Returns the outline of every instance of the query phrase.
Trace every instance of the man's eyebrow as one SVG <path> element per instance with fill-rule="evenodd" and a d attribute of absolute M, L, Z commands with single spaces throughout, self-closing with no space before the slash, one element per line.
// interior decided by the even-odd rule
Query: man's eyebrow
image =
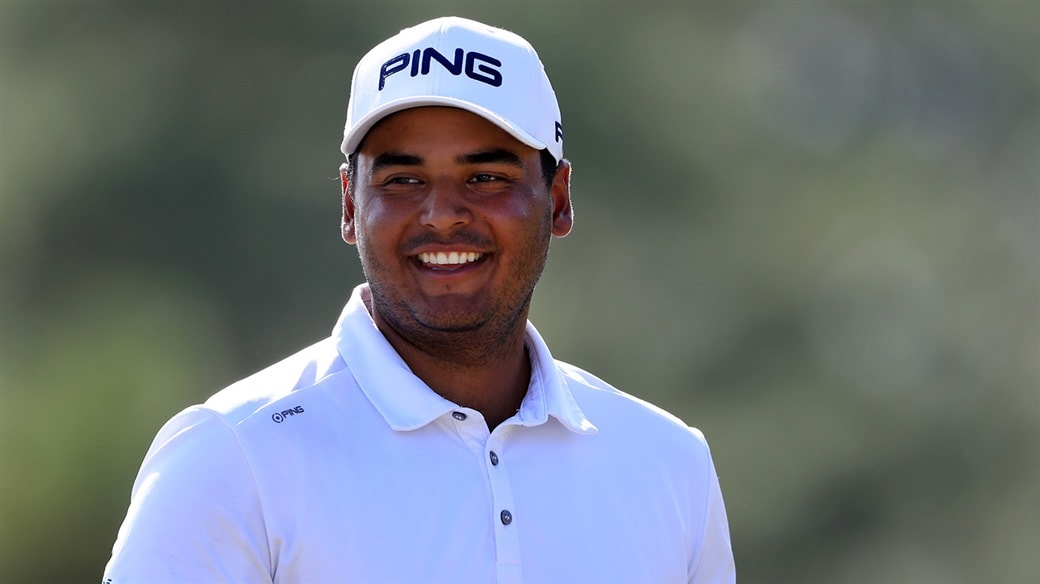
<path fill-rule="evenodd" d="M 414 155 L 391 152 L 387 152 L 379 155 L 373 160 L 372 167 L 372 171 L 374 172 L 387 167 L 396 166 L 421 166 L 424 162 L 421 157 Z"/>
<path fill-rule="evenodd" d="M 494 150 L 483 151 L 466 154 L 460 156 L 455 160 L 460 164 L 474 164 L 497 163 L 503 163 L 512 165 L 523 168 L 523 162 L 519 156 L 515 153 L 505 149 L 492 149 Z"/>

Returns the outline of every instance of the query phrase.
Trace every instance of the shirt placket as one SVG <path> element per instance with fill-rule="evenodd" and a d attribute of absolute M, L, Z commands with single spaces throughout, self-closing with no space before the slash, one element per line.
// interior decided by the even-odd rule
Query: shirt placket
<path fill-rule="evenodd" d="M 503 454 L 504 442 L 511 428 L 508 424 L 501 426 L 489 435 L 486 425 L 477 412 L 460 409 L 452 413 L 456 428 L 469 449 L 481 457 L 491 494 L 496 558 L 497 580 L 498 584 L 518 584 L 522 582 L 519 542 L 517 524 L 524 517 L 518 516 L 507 471 L 508 461 Z"/>

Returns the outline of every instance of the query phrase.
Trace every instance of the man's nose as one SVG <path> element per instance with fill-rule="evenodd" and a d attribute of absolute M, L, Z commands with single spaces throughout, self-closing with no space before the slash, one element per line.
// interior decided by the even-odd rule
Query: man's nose
<path fill-rule="evenodd" d="M 447 179 L 440 179 L 432 182 L 423 205 L 421 220 L 424 225 L 435 230 L 449 232 L 467 224 L 472 220 L 472 214 L 463 192 L 464 186 Z"/>

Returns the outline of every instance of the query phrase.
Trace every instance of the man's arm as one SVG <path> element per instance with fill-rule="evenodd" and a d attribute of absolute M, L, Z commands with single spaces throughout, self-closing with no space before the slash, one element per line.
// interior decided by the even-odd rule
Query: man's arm
<path fill-rule="evenodd" d="M 194 406 L 180 413 L 163 426 L 149 449 L 133 487 L 130 506 L 115 543 L 112 556 L 105 570 L 104 582 L 113 584 L 207 582 L 272 582 L 270 552 L 261 507 L 252 472 L 232 428 L 212 411 Z"/>
<path fill-rule="evenodd" d="M 708 487 L 706 505 L 704 511 L 703 530 L 700 550 L 690 571 L 688 584 L 734 584 L 736 580 L 735 564 L 732 550 L 727 517 L 718 477 L 710 455 L 707 457 L 708 471 Z"/>

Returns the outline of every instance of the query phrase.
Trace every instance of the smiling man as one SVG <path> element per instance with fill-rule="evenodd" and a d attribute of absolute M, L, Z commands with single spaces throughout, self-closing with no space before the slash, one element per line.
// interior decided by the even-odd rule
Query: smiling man
<path fill-rule="evenodd" d="M 357 152 L 353 167 L 344 164 L 344 240 L 358 245 L 370 292 L 364 298 L 376 325 L 417 376 L 443 397 L 481 412 L 489 428 L 495 428 L 519 409 L 530 379 L 530 360 L 525 351 L 526 319 L 534 288 L 545 264 L 551 235 L 564 236 L 570 231 L 569 165 L 550 161 L 550 173 L 544 172 L 540 153 L 485 119 L 462 109 L 425 106 L 393 113 L 369 130 Z"/>
<path fill-rule="evenodd" d="M 342 239 L 357 246 L 367 281 L 356 288 L 329 338 L 188 408 L 161 428 L 143 463 L 105 575 L 106 582 L 560 582 L 734 582 L 735 575 L 724 506 L 710 453 L 702 435 L 672 415 L 612 387 L 587 372 L 554 359 L 527 315 L 552 240 L 571 231 L 570 165 L 563 157 L 562 123 L 554 92 L 533 47 L 515 34 L 468 20 L 444 17 L 405 30 L 369 51 L 354 71 L 344 142 Z"/>

